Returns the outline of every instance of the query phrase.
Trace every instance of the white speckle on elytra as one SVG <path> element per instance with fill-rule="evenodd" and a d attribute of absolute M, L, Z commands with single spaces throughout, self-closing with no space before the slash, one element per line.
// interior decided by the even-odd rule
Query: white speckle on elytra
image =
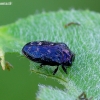
<path fill-rule="evenodd" d="M 39 51 L 39 48 L 37 48 L 36 51 Z"/>
<path fill-rule="evenodd" d="M 31 48 L 32 47 L 28 47 L 28 52 Z"/>
<path fill-rule="evenodd" d="M 50 44 L 53 45 L 55 44 Z"/>
<path fill-rule="evenodd" d="M 52 51 L 48 50 L 47 49 L 48 53 L 52 53 L 50 52 Z"/>
<path fill-rule="evenodd" d="M 42 45 L 42 42 L 39 42 L 38 45 Z"/>
<path fill-rule="evenodd" d="M 34 45 L 32 41 L 30 44 L 30 45 Z"/>

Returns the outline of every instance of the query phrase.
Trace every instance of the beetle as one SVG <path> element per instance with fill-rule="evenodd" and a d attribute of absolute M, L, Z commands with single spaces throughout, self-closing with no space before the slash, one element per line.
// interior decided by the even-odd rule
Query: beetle
<path fill-rule="evenodd" d="M 25 45 L 22 49 L 22 53 L 29 59 L 32 61 L 39 63 L 40 63 L 40 68 L 44 66 L 43 65 L 57 66 L 57 68 L 53 71 L 53 75 L 55 75 L 58 70 L 59 65 L 61 65 L 64 72 L 67 73 L 67 68 L 71 66 L 72 66 L 72 62 L 74 61 L 75 57 L 75 55 L 69 48 L 65 43 L 57 43 L 46 41 L 32 41 L 34 42 L 30 42 Z"/>

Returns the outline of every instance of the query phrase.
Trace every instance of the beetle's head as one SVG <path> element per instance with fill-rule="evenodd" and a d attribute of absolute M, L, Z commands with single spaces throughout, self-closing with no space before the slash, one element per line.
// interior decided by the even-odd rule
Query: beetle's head
<path fill-rule="evenodd" d="M 66 63 L 67 66 L 71 66 L 73 62 L 75 59 L 75 54 L 72 54 L 70 58 Z"/>
<path fill-rule="evenodd" d="M 71 59 L 72 63 L 75 59 L 75 54 L 72 54 Z"/>

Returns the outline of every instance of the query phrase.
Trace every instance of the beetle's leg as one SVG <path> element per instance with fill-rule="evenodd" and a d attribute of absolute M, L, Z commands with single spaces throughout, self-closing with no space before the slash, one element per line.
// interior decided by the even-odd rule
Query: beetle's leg
<path fill-rule="evenodd" d="M 41 63 L 40 66 L 41 69 L 43 67 L 43 63 Z"/>
<path fill-rule="evenodd" d="M 58 65 L 57 68 L 53 71 L 53 75 L 55 75 L 58 69 Z"/>
<path fill-rule="evenodd" d="M 42 68 L 43 67 L 43 63 L 41 63 L 39 68 L 38 69 Z"/>
<path fill-rule="evenodd" d="M 66 66 L 65 68 L 63 64 L 62 67 L 63 71 L 67 74 L 67 71 Z"/>

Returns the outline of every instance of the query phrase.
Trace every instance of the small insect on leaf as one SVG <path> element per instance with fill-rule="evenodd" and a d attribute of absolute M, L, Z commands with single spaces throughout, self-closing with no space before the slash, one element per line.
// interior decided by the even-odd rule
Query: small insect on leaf
<path fill-rule="evenodd" d="M 35 42 L 30 42 L 25 45 L 22 49 L 22 53 L 29 59 L 32 61 L 39 63 L 40 63 L 40 67 L 43 67 L 43 65 L 57 66 L 57 68 L 53 71 L 53 75 L 55 75 L 58 70 L 59 65 L 61 65 L 62 68 L 65 73 L 67 73 L 67 68 L 71 66 L 73 61 L 74 61 L 75 57 L 75 54 L 73 53 L 72 52 L 69 48 L 65 43 L 57 43 L 45 41 L 33 41 Z"/>
<path fill-rule="evenodd" d="M 84 91 L 78 98 L 78 100 L 93 100 L 92 97 L 88 99 L 86 93 Z"/>
<path fill-rule="evenodd" d="M 69 23 L 64 25 L 65 28 L 69 27 L 67 26 L 76 25 L 80 25 L 80 24 L 75 22 L 71 22 Z"/>

